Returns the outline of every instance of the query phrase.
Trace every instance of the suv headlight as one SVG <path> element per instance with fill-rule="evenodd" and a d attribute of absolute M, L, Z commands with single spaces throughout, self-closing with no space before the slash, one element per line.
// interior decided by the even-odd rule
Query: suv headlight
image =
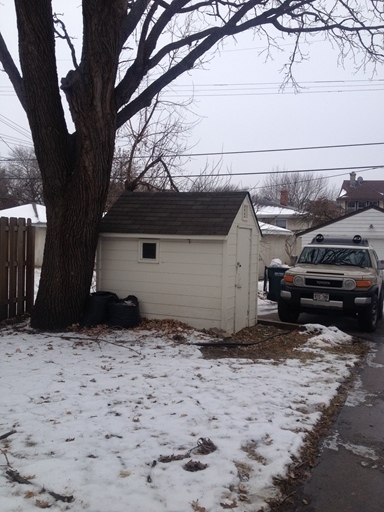
<path fill-rule="evenodd" d="M 344 284 L 344 288 L 347 290 L 351 290 L 355 289 L 356 285 L 356 284 L 355 280 L 351 279 L 345 279 Z"/>
<path fill-rule="evenodd" d="M 298 275 L 294 277 L 293 281 L 294 285 L 299 286 L 303 286 L 305 282 L 304 279 L 304 277 L 300 275 Z"/>

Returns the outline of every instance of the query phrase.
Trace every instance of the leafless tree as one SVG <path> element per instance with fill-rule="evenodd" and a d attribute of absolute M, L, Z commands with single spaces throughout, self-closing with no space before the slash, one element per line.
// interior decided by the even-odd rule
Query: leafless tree
<path fill-rule="evenodd" d="M 18 147 L 12 151 L 11 157 L 5 167 L 8 190 L 9 195 L 13 198 L 14 202 L 18 205 L 31 203 L 44 204 L 42 181 L 38 163 L 33 149 L 29 149 L 22 147 Z"/>
<path fill-rule="evenodd" d="M 308 202 L 306 206 L 306 210 L 303 215 L 303 216 L 309 223 L 312 227 L 317 226 L 326 222 L 333 220 L 342 216 L 346 213 L 335 201 L 328 198 L 328 197 L 321 196 L 313 200 Z"/>
<path fill-rule="evenodd" d="M 7 174 L 6 176 L 6 171 L 5 167 L 1 167 L 0 170 L 0 210 L 9 208 L 17 206 L 17 202 L 13 199 L 9 192 Z M 1 217 L 1 211 L 0 214 Z"/>
<path fill-rule="evenodd" d="M 178 103 L 164 100 L 159 93 L 150 106 L 140 111 L 134 118 L 129 120 L 118 132 L 118 138 L 119 146 L 115 153 L 112 169 L 110 186 L 107 203 L 107 209 L 117 198 L 123 190 L 149 190 L 158 191 L 168 189 L 178 191 L 179 186 L 173 175 L 182 176 L 184 163 L 187 159 L 182 155 L 191 149 L 188 145 L 188 137 L 191 131 L 200 120 L 196 117 L 195 121 L 186 121 L 186 113 L 190 111 L 192 100 Z"/>
<path fill-rule="evenodd" d="M 185 180 L 183 186 L 184 190 L 192 192 L 210 192 L 214 191 L 219 192 L 239 190 L 242 189 L 241 185 L 234 184 L 232 181 L 231 172 L 221 173 L 222 165 L 222 160 L 220 159 L 219 161 L 210 165 L 206 163 L 204 168 L 199 172 L 197 176 L 193 176 Z"/>
<path fill-rule="evenodd" d="M 280 173 L 275 172 L 268 175 L 265 179 L 261 188 L 258 192 L 255 201 L 260 203 L 265 198 L 275 202 L 280 203 L 281 195 L 281 191 L 286 191 L 289 205 L 294 207 L 300 212 L 304 212 L 311 201 L 316 200 L 321 197 L 332 197 L 333 193 L 328 187 L 328 177 L 311 172 L 304 173 L 284 171 Z"/>
<path fill-rule="evenodd" d="M 176 78 L 198 65 L 207 54 L 212 54 L 222 40 L 251 29 L 265 42 L 266 49 L 277 46 L 282 36 L 290 37 L 296 43 L 287 68 L 287 77 L 291 76 L 293 63 L 300 59 L 300 44 L 307 36 L 322 33 L 339 47 L 341 58 L 360 52 L 362 64 L 383 61 L 383 39 L 384 17 L 381 0 L 347 0 L 330 2 L 326 0 L 174 0 L 170 2 L 159 0 L 82 0 L 82 50 L 79 58 L 61 17 L 53 15 L 51 0 L 15 0 L 19 40 L 20 71 L 0 35 L 0 60 L 28 117 L 36 154 L 42 176 L 44 197 L 48 218 L 45 251 L 39 290 L 30 325 L 40 329 L 63 328 L 78 320 L 91 283 L 100 222 L 105 208 L 114 153 L 116 131 L 143 109 L 149 106 L 156 96 Z M 59 81 L 57 72 L 55 33 L 67 43 L 74 67 Z M 75 131 L 70 133 L 66 123 L 60 89 L 65 93 Z M 119 73 L 119 63 L 125 64 Z"/>

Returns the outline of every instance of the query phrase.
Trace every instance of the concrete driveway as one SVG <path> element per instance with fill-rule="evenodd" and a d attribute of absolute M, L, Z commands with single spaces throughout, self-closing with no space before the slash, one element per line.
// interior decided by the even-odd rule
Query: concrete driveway
<path fill-rule="evenodd" d="M 312 471 L 310 476 L 300 490 L 298 499 L 293 507 L 287 503 L 278 510 L 289 512 L 382 512 L 384 508 L 384 319 L 380 321 L 376 332 L 368 334 L 360 331 L 355 319 L 302 314 L 299 319 L 300 323 L 320 323 L 327 326 L 334 325 L 343 331 L 366 339 L 371 342 L 371 351 L 364 364 L 359 370 L 353 387 L 349 393 L 346 403 L 340 411 L 328 437 L 322 442 L 318 464 Z M 260 320 L 279 321 L 277 311 L 260 316 Z"/>

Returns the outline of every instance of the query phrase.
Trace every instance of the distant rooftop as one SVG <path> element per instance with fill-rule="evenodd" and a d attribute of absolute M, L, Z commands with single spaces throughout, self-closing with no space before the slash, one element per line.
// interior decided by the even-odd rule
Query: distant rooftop
<path fill-rule="evenodd" d="M 11 208 L 0 210 L 0 217 L 30 218 L 33 225 L 34 224 L 46 224 L 46 210 L 45 206 L 34 203 L 29 203 L 31 204 L 22 205 Z"/>
<path fill-rule="evenodd" d="M 365 180 L 361 177 L 356 178 L 356 173 L 352 172 L 349 180 L 344 180 L 342 184 L 340 192 L 337 201 L 384 201 L 384 180 Z"/>
<path fill-rule="evenodd" d="M 297 211 L 291 208 L 280 205 L 278 206 L 272 206 L 254 205 L 256 216 L 260 218 L 274 218 L 279 216 L 284 217 L 291 217 L 299 214 Z"/>

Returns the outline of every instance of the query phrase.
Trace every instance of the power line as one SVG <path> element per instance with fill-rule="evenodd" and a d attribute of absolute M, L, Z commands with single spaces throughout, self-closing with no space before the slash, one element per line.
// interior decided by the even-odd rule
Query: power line
<path fill-rule="evenodd" d="M 228 155 L 245 154 L 266 153 L 281 152 L 300 151 L 309 150 L 332 149 L 342 148 L 359 147 L 364 147 L 371 146 L 384 145 L 384 142 L 374 142 L 372 143 L 343 144 L 337 145 L 311 146 L 301 147 L 285 148 L 267 149 L 255 150 L 233 151 L 212 152 L 204 153 L 195 153 L 183 154 L 182 157 L 203 156 L 211 156 Z M 140 158 L 148 158 L 147 156 Z"/>
<path fill-rule="evenodd" d="M 311 169 L 308 168 L 304 169 L 278 170 L 279 171 L 264 171 L 244 172 L 232 173 L 234 172 L 217 173 L 213 174 L 212 177 L 245 176 L 252 176 L 276 174 L 303 173 L 328 172 L 329 171 L 344 171 L 359 170 L 362 172 L 384 168 L 384 164 L 382 165 L 371 165 L 373 166 L 366 165 L 362 166 L 340 167 L 319 168 Z M 210 178 L 209 174 L 186 174 L 182 175 L 173 175 L 172 179 L 181 178 L 196 178 L 203 177 Z M 42 179 L 39 177 L 0 177 L 0 180 L 37 180 Z"/>
<path fill-rule="evenodd" d="M 223 151 L 217 152 L 195 153 L 189 153 L 181 154 L 180 157 L 190 157 L 232 155 L 267 153 L 289 152 L 294 151 L 316 150 L 329 149 L 335 149 L 357 147 L 367 147 L 384 145 L 384 142 L 369 142 L 367 143 L 344 144 L 334 145 L 312 146 L 285 148 L 264 149 L 256 150 Z M 30 160 L 37 160 L 34 158 L 23 159 L 11 158 L 0 158 L 0 161 L 5 162 L 14 162 Z M 141 155 L 137 156 L 134 156 L 135 159 L 146 159 L 151 157 L 148 155 Z M 115 160 L 124 160 L 126 156 L 115 156 Z"/>
<path fill-rule="evenodd" d="M 363 166 L 341 167 L 320 168 L 310 169 L 280 170 L 282 171 L 257 171 L 253 172 L 225 173 L 215 173 L 213 177 L 234 176 L 248 176 L 272 174 L 304 173 L 324 172 L 328 171 L 351 170 L 373 170 L 377 169 L 384 168 L 384 165 L 380 165 L 370 166 L 365 165 Z M 187 177 L 192 178 L 203 177 L 207 175 L 201 174 L 193 174 L 191 175 L 176 175 L 171 178 L 180 178 Z"/>

